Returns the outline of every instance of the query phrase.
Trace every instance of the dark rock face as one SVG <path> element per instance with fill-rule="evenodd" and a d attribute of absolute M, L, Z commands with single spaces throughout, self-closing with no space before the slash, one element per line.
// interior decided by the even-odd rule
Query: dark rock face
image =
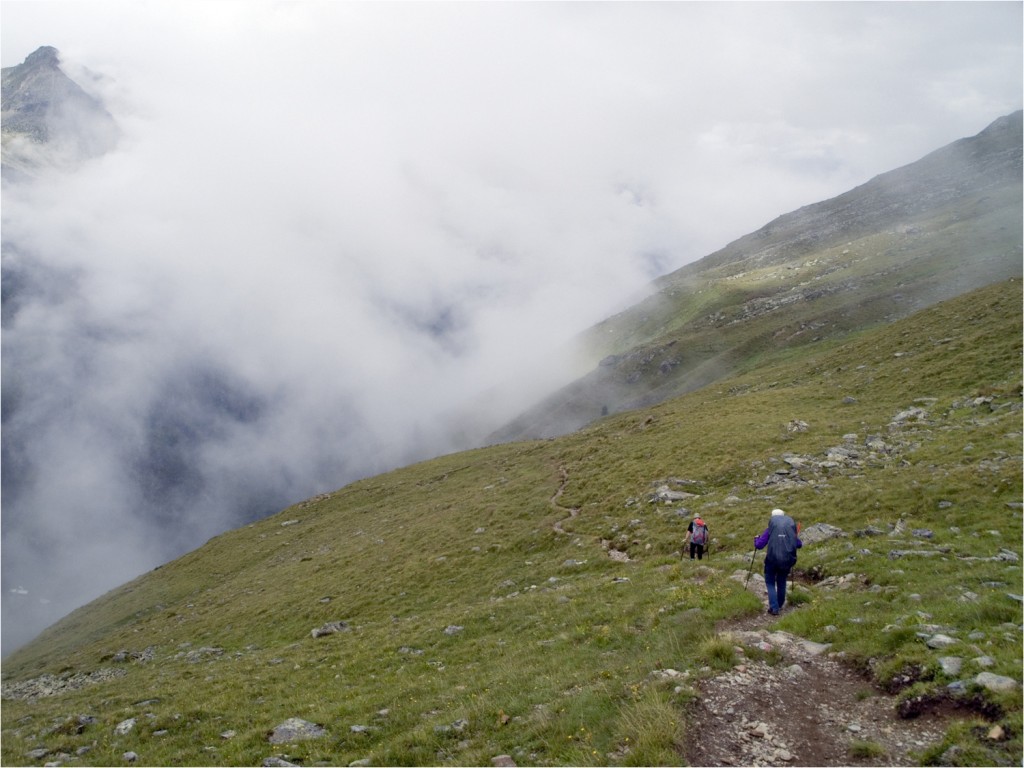
<path fill-rule="evenodd" d="M 2 114 L 4 175 L 7 180 L 17 180 L 46 165 L 73 165 L 111 150 L 117 141 L 118 131 L 115 121 L 100 101 L 86 92 L 61 69 L 58 50 L 45 45 L 28 56 L 22 64 L 2 69 Z"/>

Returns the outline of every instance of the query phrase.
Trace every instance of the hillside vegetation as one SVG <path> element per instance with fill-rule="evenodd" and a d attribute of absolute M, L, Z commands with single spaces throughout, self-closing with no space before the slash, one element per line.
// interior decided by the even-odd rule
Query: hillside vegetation
<path fill-rule="evenodd" d="M 986 671 L 1021 681 L 1021 639 L 1021 281 L 1001 282 L 828 347 L 798 346 L 764 364 L 649 408 L 613 415 L 558 439 L 502 444 L 439 458 L 355 483 L 219 537 L 76 611 L 4 661 L 3 764 L 124 765 L 130 751 L 146 765 L 259 765 L 269 758 L 305 765 L 488 765 L 501 754 L 521 765 L 680 764 L 698 683 L 733 663 L 731 645 L 717 640 L 720 628 L 764 612 L 760 601 L 744 587 L 752 540 L 779 505 L 805 526 L 827 523 L 845 534 L 808 544 L 801 552 L 793 603 L 772 625 L 824 644 L 865 675 L 865 688 L 893 693 L 893 701 L 957 708 L 944 741 L 919 750 L 924 764 L 1020 764 L 1021 691 L 994 692 L 978 684 L 970 660 L 958 676 L 947 674 L 926 639 L 940 633 L 955 640 L 960 657 L 986 657 Z M 691 513 L 702 513 L 713 534 L 710 556 L 697 566 L 678 554 Z M 273 744 L 267 735 L 291 717 L 323 726 L 317 738 Z M 851 753 L 851 763 L 887 764 L 869 744 Z M 333 623 L 336 631 L 315 638 L 311 631 Z M 985 736 L 1000 724 L 1002 738 Z"/>

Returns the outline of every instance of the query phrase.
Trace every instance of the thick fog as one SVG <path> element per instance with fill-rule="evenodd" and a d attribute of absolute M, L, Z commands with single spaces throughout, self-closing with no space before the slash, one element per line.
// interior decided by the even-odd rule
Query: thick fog
<path fill-rule="evenodd" d="M 6 2 L 1 7 L 3 67 L 16 65 L 41 44 L 59 48 L 64 70 L 104 103 L 121 130 L 116 147 L 99 158 L 5 186 L 3 201 L 3 653 L 8 653 L 74 607 L 226 530 L 364 476 L 474 444 L 554 387 L 587 370 L 566 348 L 575 334 L 640 297 L 650 279 L 703 256 L 789 210 L 835 195 L 960 137 L 1021 106 L 1021 5 L 1017 3 L 647 3 Z"/>

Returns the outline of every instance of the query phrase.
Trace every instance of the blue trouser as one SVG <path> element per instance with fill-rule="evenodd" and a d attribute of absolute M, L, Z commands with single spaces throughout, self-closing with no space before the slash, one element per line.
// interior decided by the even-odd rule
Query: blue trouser
<path fill-rule="evenodd" d="M 770 611 L 776 614 L 784 605 L 786 594 L 786 584 L 792 565 L 779 565 L 766 560 L 764 566 L 765 581 Z"/>

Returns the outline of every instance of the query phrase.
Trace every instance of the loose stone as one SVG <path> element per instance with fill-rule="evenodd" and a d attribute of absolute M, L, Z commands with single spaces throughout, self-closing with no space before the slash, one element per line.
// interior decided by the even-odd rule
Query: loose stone
<path fill-rule="evenodd" d="M 1018 686 L 1018 682 L 1011 678 L 987 672 L 981 672 L 974 679 L 975 683 L 984 687 L 989 690 L 997 692 L 1007 691 L 1014 691 Z"/>

